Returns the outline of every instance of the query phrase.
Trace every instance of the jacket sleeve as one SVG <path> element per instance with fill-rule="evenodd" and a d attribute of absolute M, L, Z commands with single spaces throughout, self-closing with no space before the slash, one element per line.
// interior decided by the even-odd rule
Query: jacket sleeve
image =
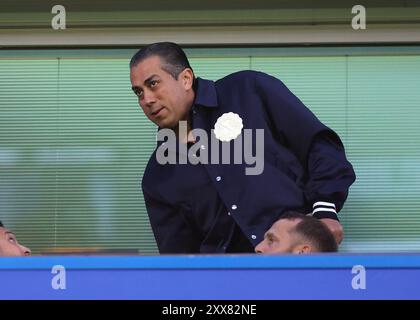
<path fill-rule="evenodd" d="M 182 213 L 183 208 L 174 206 L 154 198 L 148 194 L 143 189 L 143 193 L 146 207 L 149 217 L 151 225 L 157 244 L 160 254 L 186 253 L 198 253 L 200 243 L 185 219 Z"/>
<path fill-rule="evenodd" d="M 346 158 L 344 148 L 340 140 L 337 135 L 331 132 L 323 132 L 316 137 L 310 149 L 308 159 L 308 178 L 304 191 L 306 199 L 312 206 L 312 214 L 318 218 L 329 218 L 338 220 L 337 214 L 342 208 L 347 197 L 349 188 L 355 180 L 355 174 L 352 166 Z"/>
<path fill-rule="evenodd" d="M 270 128 L 277 140 L 294 153 L 302 165 L 306 173 L 304 192 L 307 201 L 307 205 L 312 207 L 312 214 L 318 218 L 332 218 L 338 220 L 336 213 L 341 209 L 347 197 L 349 187 L 355 181 L 355 175 L 351 164 L 347 161 L 342 143 L 336 133 L 321 122 L 279 79 L 263 73 L 257 73 L 255 81 L 256 89 L 263 101 Z"/>

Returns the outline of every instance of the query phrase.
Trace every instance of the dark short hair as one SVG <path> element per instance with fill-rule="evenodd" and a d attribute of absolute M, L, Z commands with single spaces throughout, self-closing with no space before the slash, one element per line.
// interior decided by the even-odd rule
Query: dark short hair
<path fill-rule="evenodd" d="M 338 246 L 332 233 L 327 226 L 317 219 L 311 216 L 305 215 L 304 214 L 292 211 L 288 211 L 281 215 L 279 219 L 297 220 L 296 219 L 302 220 L 298 223 L 297 223 L 293 232 L 297 233 L 300 236 L 314 245 L 318 251 L 323 252 L 338 252 Z"/>
<path fill-rule="evenodd" d="M 146 59 L 153 56 L 159 56 L 162 62 L 162 69 L 173 76 L 177 80 L 179 75 L 184 69 L 188 68 L 192 69 L 185 53 L 180 46 L 174 43 L 170 42 L 159 42 L 157 43 L 150 44 L 139 50 L 132 58 L 130 62 L 130 69 L 136 66 L 141 62 Z"/>
<path fill-rule="evenodd" d="M 3 223 L 2 222 L 1 220 L 0 222 L 0 227 L 4 227 Z"/>

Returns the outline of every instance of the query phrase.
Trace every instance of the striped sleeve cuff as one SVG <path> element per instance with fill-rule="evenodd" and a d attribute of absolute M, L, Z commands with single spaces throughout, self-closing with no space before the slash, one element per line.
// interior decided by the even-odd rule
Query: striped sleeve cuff
<path fill-rule="evenodd" d="M 338 221 L 339 219 L 338 218 L 335 204 L 330 202 L 318 201 L 320 202 L 316 202 L 313 204 L 313 208 L 312 215 L 318 219 L 327 218 L 333 219 Z"/>

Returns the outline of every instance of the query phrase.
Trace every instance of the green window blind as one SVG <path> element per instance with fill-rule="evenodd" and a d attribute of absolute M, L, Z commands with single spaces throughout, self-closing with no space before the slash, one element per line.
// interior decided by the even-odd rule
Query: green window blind
<path fill-rule="evenodd" d="M 0 217 L 7 226 L 16 232 L 20 241 L 30 247 L 36 253 L 47 251 L 53 248 L 126 249 L 138 249 L 140 253 L 152 253 L 157 251 L 144 207 L 140 183 L 145 166 L 154 146 L 155 127 L 144 116 L 131 89 L 127 59 L 56 59 L 0 60 Z"/>
<path fill-rule="evenodd" d="M 348 238 L 343 249 L 354 251 L 405 251 L 409 250 L 420 251 L 420 132 L 419 128 L 420 118 L 420 55 L 406 56 L 348 57 L 348 151 L 351 159 L 355 164 L 358 175 L 358 181 L 352 189 L 352 195 L 347 207 L 345 221 Z"/>
<path fill-rule="evenodd" d="M 252 68 L 265 71 L 278 77 L 325 123 L 336 131 L 342 139 L 348 156 L 353 165 L 357 175 L 357 179 L 350 192 L 349 198 L 339 216 L 344 226 L 345 239 L 339 250 L 352 252 L 397 251 L 420 251 L 420 245 L 420 132 L 418 125 L 420 118 L 420 56 L 403 55 L 385 56 L 355 56 L 304 57 L 273 57 L 252 59 Z"/>
<path fill-rule="evenodd" d="M 140 183 L 146 164 L 155 144 L 155 126 L 144 117 L 130 88 L 128 62 L 133 52 L 108 50 L 51 52 L 28 51 L 13 56 L 14 52 L 0 51 L 0 219 L 17 233 L 19 240 L 38 254 L 46 249 L 71 247 L 111 249 L 115 248 L 138 249 L 140 253 L 157 253 L 141 192 Z M 346 147 L 347 154 L 356 171 L 357 180 L 340 215 L 345 231 L 345 238 L 340 250 L 346 252 L 391 251 L 414 251 L 420 249 L 420 172 L 418 168 L 420 148 L 418 124 L 420 117 L 420 52 L 405 54 L 386 48 L 379 52 L 369 48 L 310 50 L 288 48 L 280 49 L 192 49 L 188 51 L 195 73 L 202 78 L 217 79 L 235 71 L 253 69 L 267 72 L 279 78 L 324 122 L 340 135 Z"/>

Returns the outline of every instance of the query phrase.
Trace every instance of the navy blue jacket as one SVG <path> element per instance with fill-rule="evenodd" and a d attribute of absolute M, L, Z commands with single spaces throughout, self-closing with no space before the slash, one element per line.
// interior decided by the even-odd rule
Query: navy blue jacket
<path fill-rule="evenodd" d="M 347 197 L 349 187 L 356 180 L 353 168 L 346 158 L 344 148 L 337 134 L 318 120 L 308 108 L 278 79 L 260 72 L 242 71 L 228 76 L 215 82 L 198 78 L 196 82 L 194 103 L 191 109 L 192 127 L 204 129 L 209 135 L 219 117 L 225 113 L 234 112 L 242 118 L 244 129 L 264 129 L 264 171 L 258 175 L 245 175 L 246 164 L 159 164 L 156 159 L 156 150 L 151 156 L 142 181 L 143 194 L 152 227 L 160 253 L 199 253 L 249 252 L 263 239 L 264 234 L 284 211 L 295 210 L 321 218 L 338 219 L 336 214 L 342 207 Z"/>

